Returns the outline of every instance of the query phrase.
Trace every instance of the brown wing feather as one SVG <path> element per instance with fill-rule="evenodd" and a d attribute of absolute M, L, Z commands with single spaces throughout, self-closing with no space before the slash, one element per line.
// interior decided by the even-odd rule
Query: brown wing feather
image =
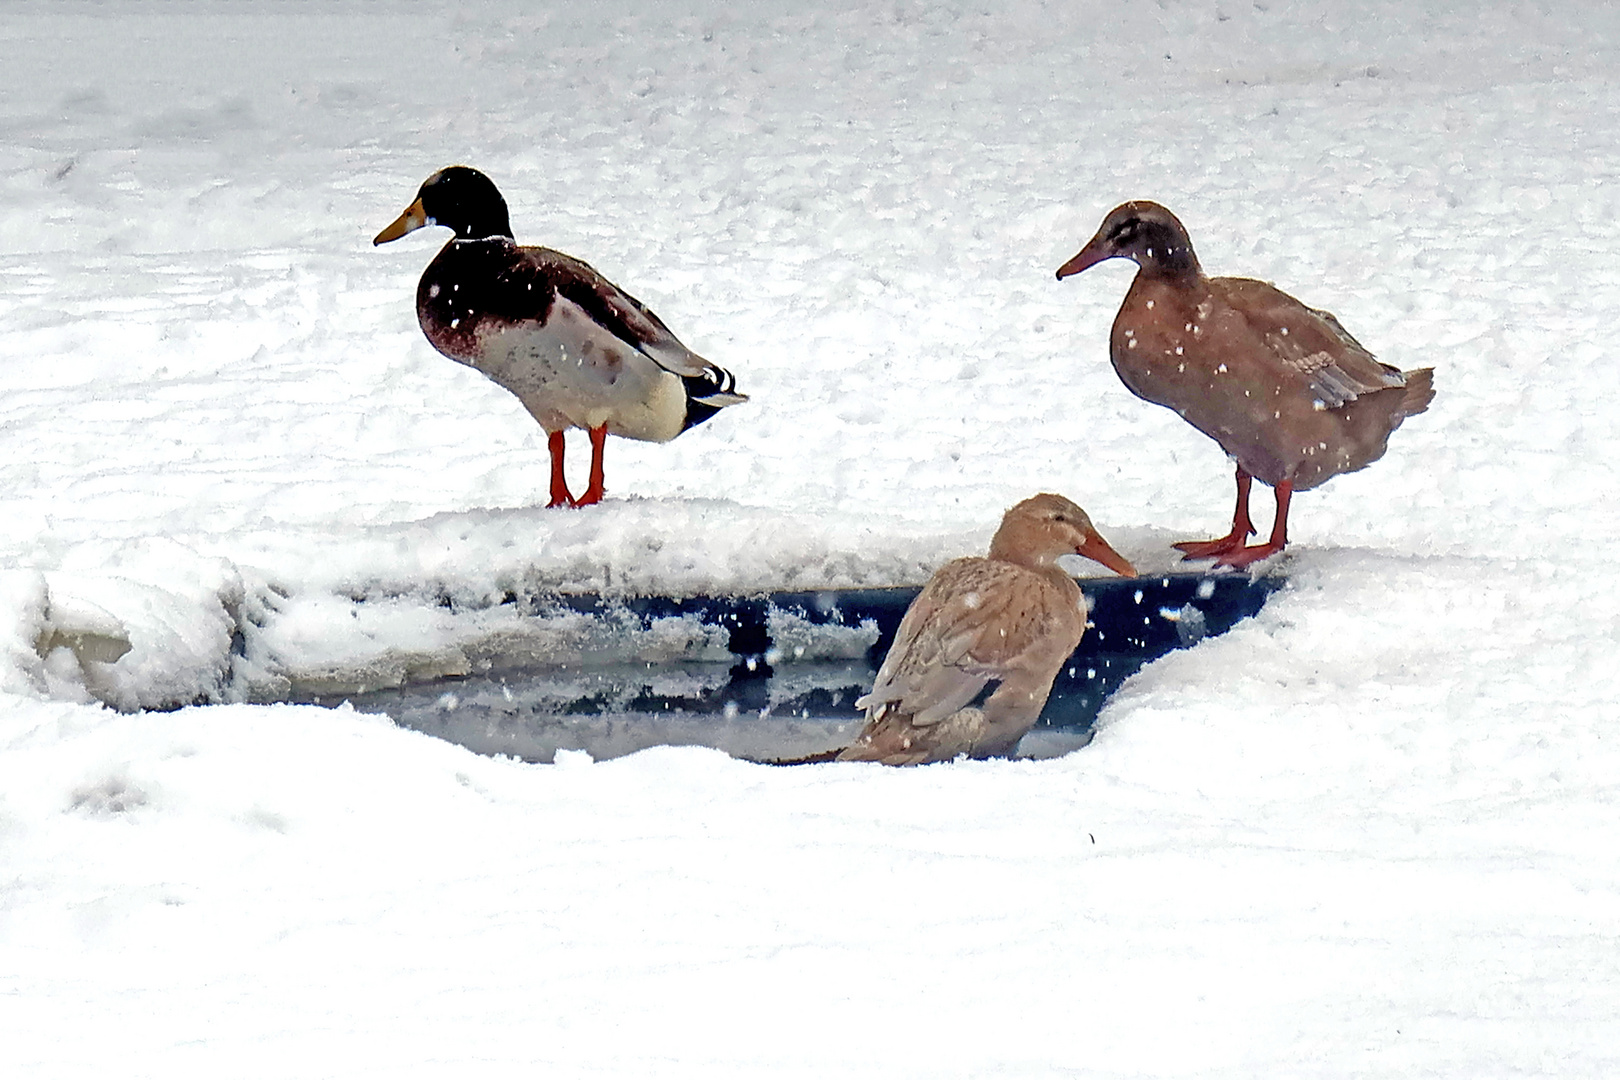
<path fill-rule="evenodd" d="M 1002 678 L 1041 640 L 1051 619 L 1044 603 L 1044 582 L 1035 573 L 1009 563 L 974 557 L 955 560 L 939 570 L 906 613 L 870 692 L 855 704 L 870 709 L 888 704 L 913 718 L 913 722 L 923 726 L 943 719 L 972 701 L 991 680 Z"/>
<path fill-rule="evenodd" d="M 1406 385 L 1400 369 L 1381 363 L 1344 329 L 1332 313 L 1311 308 L 1266 282 L 1243 278 L 1211 279 L 1210 289 L 1245 318 L 1256 337 L 1264 342 L 1279 365 L 1302 376 L 1325 408 L 1336 408 L 1364 394 Z"/>

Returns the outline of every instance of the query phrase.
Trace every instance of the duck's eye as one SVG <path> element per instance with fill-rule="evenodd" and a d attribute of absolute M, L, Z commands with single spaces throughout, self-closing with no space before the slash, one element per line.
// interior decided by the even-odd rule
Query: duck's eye
<path fill-rule="evenodd" d="M 1136 237 L 1141 225 L 1140 219 L 1133 217 L 1119 224 L 1110 234 L 1108 239 L 1112 243 L 1121 245 L 1131 243 Z"/>
<path fill-rule="evenodd" d="M 1058 523 L 1068 523 L 1068 519 L 1063 513 L 1055 513 L 1051 520 Z"/>

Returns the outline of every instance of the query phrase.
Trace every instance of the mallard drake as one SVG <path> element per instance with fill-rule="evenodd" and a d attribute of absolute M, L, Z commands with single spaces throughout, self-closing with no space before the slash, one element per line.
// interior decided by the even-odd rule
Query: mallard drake
<path fill-rule="evenodd" d="M 1066 554 L 1081 554 L 1125 576 L 1135 576 L 1134 568 L 1099 535 L 1083 509 L 1058 494 L 1038 494 L 1008 509 L 985 557 L 958 558 L 940 568 L 906 611 L 872 689 L 855 703 L 866 711 L 866 727 L 852 744 L 829 759 L 905 765 L 952 759 L 960 755 L 981 758 L 1010 754 L 1039 717 L 1057 674 L 1083 638 L 1089 605 L 1073 579 L 1055 561 Z"/>
<path fill-rule="evenodd" d="M 1389 437 L 1405 418 L 1424 412 L 1433 398 L 1432 369 L 1404 371 L 1378 361 L 1327 312 L 1310 308 L 1262 280 L 1205 277 L 1182 223 L 1161 204 L 1134 200 L 1114 208 L 1082 250 L 1056 271 L 1060 280 L 1110 258 L 1129 258 L 1140 267 L 1113 323 L 1110 345 L 1111 362 L 1123 382 L 1138 397 L 1170 408 L 1218 443 L 1236 463 L 1237 499 L 1231 533 L 1215 540 L 1177 543 L 1187 559 L 1215 558 L 1216 564 L 1242 568 L 1284 549 L 1291 494 L 1316 487 L 1337 474 L 1361 469 L 1383 456 Z M 1247 546 L 1254 529 L 1248 514 L 1249 491 L 1254 477 L 1275 488 L 1277 508 L 1270 540 Z"/>
<path fill-rule="evenodd" d="M 733 375 L 686 348 L 652 311 L 583 262 L 554 250 L 515 244 L 505 200 L 485 174 L 466 166 L 452 166 L 434 173 L 422 184 L 412 205 L 374 238 L 374 246 L 393 241 L 429 224 L 450 227 L 455 234 L 425 270 L 417 290 L 417 316 L 428 341 L 445 356 L 474 368 L 514 394 L 547 433 L 551 463 L 550 506 L 597 504 L 604 495 L 603 456 L 606 435 L 663 443 L 747 397 L 735 391 Z M 573 498 L 564 479 L 564 431 L 571 427 L 587 430 L 593 452 L 588 484 L 583 496 Z"/>

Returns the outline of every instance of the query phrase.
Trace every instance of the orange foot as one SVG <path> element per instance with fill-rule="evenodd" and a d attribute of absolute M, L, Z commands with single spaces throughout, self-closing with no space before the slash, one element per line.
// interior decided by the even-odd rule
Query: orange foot
<path fill-rule="evenodd" d="M 1268 542 L 1263 544 L 1244 547 L 1217 555 L 1214 566 L 1225 566 L 1240 570 L 1282 551 L 1284 544 Z"/>
<path fill-rule="evenodd" d="M 606 433 L 606 423 L 587 430 L 592 450 L 592 458 L 587 489 L 572 505 L 578 506 L 598 505 L 604 495 L 604 474 L 603 461 Z"/>
<path fill-rule="evenodd" d="M 571 507 L 577 504 L 567 487 L 564 475 L 564 464 L 565 442 L 563 431 L 548 432 L 548 447 L 551 465 L 550 488 L 550 499 L 546 508 L 565 506 Z"/>
<path fill-rule="evenodd" d="M 1247 536 L 1255 531 L 1251 528 L 1244 530 L 1236 529 L 1226 536 L 1206 541 L 1190 541 L 1174 543 L 1172 546 L 1183 553 L 1184 560 L 1192 560 L 1210 558 L 1217 558 L 1217 565 L 1225 565 L 1221 557 L 1244 550 Z"/>

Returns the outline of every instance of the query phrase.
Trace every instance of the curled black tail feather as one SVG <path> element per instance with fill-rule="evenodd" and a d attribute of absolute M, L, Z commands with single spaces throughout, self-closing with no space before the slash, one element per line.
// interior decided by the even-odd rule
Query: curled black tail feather
<path fill-rule="evenodd" d="M 735 391 L 735 379 L 731 373 L 716 366 L 711 366 L 698 375 L 681 376 L 685 388 L 687 407 L 682 432 L 707 420 L 726 406 L 744 399 Z"/>

